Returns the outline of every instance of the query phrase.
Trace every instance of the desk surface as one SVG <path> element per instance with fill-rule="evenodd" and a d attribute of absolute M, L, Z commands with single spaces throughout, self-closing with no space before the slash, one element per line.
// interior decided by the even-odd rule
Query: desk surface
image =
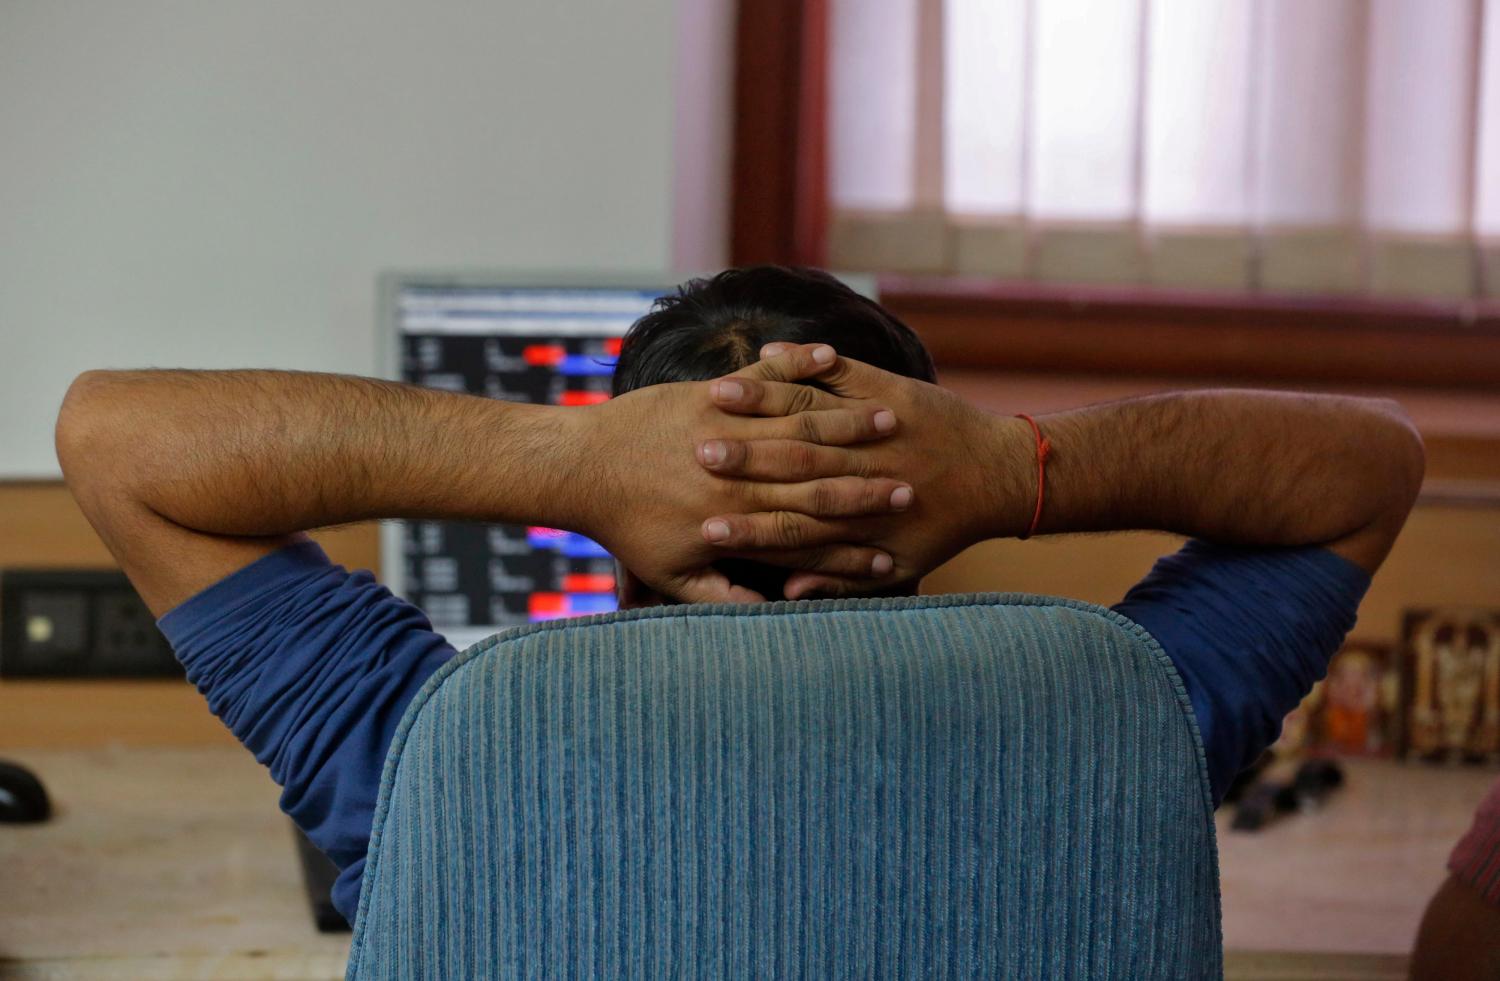
<path fill-rule="evenodd" d="M 290 826 L 277 807 L 278 789 L 248 753 L 236 747 L 10 750 L 3 754 L 34 769 L 46 785 L 57 812 L 52 821 L 32 826 L 0 825 L 0 865 L 6 884 L 0 891 L 0 978 L 343 978 L 349 935 L 318 935 L 312 923 Z"/>
<path fill-rule="evenodd" d="M 55 800 L 57 817 L 39 826 L 0 826 L 0 978 L 337 978 L 342 976 L 349 939 L 317 934 L 311 923 L 289 827 L 276 806 L 277 791 L 261 767 L 238 747 L 12 750 L 6 754 L 37 770 Z M 1495 774 L 1364 762 L 1350 765 L 1348 783 L 1320 813 L 1293 816 L 1257 834 L 1233 833 L 1220 818 L 1225 934 L 1229 977 L 1401 977 L 1421 911 L 1444 875 L 1442 863 Z M 1338 957 L 1310 956 L 1313 951 L 1345 952 Z"/>
<path fill-rule="evenodd" d="M 1292 814 L 1258 832 L 1230 831 L 1231 808 L 1221 811 L 1217 820 L 1226 948 L 1243 950 L 1344 951 L 1398 955 L 1410 953 L 1427 902 L 1446 876 L 1446 860 L 1453 846 L 1470 825 L 1475 809 L 1498 774 L 1493 770 L 1354 760 L 1345 762 L 1346 781 L 1321 810 L 1307 814 Z"/>

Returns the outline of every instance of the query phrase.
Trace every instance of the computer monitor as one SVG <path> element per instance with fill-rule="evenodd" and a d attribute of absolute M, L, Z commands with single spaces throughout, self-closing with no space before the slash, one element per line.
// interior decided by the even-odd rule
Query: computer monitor
<path fill-rule="evenodd" d="M 621 337 L 657 298 L 676 287 L 675 281 L 599 276 L 461 276 L 399 274 L 383 277 L 381 335 L 385 376 L 410 383 L 516 401 L 584 406 L 607 399 Z M 440 632 L 461 649 L 507 627 L 556 618 L 607 612 L 616 609 L 614 560 L 600 545 L 576 533 L 548 528 L 427 521 L 391 521 L 382 525 L 381 572 L 389 587 L 424 610 Z M 874 283 L 869 277 L 843 277 L 855 290 L 874 296 Z"/>

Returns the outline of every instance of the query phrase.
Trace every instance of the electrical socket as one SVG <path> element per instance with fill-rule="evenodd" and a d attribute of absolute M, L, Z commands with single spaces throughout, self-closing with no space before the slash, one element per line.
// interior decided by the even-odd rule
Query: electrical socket
<path fill-rule="evenodd" d="M 0 570 L 0 677 L 147 677 L 182 676 L 183 671 L 149 611 L 122 572 L 96 570 Z"/>

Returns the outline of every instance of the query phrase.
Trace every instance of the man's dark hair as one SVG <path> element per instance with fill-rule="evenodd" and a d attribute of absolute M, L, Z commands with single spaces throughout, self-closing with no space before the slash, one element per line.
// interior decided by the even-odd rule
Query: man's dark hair
<path fill-rule="evenodd" d="M 635 323 L 625 337 L 612 382 L 615 396 L 645 386 L 671 382 L 707 380 L 729 374 L 759 359 L 759 348 L 770 342 L 829 343 L 843 356 L 865 362 L 890 372 L 931 382 L 936 381 L 932 359 L 913 331 L 884 308 L 821 270 L 801 267 L 759 266 L 726 270 L 710 278 L 692 279 L 655 303 L 653 310 Z"/>
<path fill-rule="evenodd" d="M 656 384 L 714 379 L 757 361 L 762 345 L 774 342 L 831 344 L 839 354 L 905 376 L 935 383 L 935 372 L 931 357 L 913 331 L 884 308 L 821 270 L 801 267 L 759 266 L 726 270 L 710 278 L 693 279 L 655 303 L 652 310 L 633 325 L 624 339 L 611 386 L 615 395 Z M 714 564 L 733 581 L 772 599 L 779 598 L 789 571 L 742 559 L 724 559 Z"/>

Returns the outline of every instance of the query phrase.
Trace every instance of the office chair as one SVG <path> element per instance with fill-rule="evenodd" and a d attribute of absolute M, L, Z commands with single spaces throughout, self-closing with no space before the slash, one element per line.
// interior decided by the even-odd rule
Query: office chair
<path fill-rule="evenodd" d="M 1163 652 L 1144 630 L 1115 613 L 1075 601 L 1013 594 L 711 606 L 675 606 L 535 625 L 499 634 L 460 655 L 434 676 L 406 714 L 386 764 L 351 951 L 348 978 L 1201 978 L 1222 975 L 1218 869 L 1210 793 L 1198 731 L 1183 687 Z"/>

